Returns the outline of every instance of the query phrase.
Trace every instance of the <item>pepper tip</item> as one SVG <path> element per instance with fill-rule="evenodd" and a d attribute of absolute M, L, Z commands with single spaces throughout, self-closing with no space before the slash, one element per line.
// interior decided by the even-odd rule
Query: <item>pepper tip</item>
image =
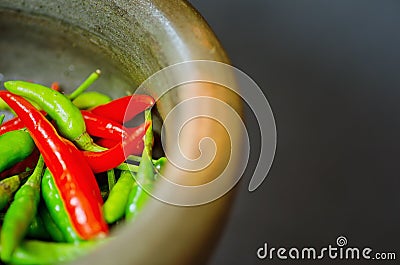
<path fill-rule="evenodd" d="M 5 82 L 4 83 L 4 87 L 8 90 L 12 89 L 16 87 L 16 81 L 7 81 Z"/>

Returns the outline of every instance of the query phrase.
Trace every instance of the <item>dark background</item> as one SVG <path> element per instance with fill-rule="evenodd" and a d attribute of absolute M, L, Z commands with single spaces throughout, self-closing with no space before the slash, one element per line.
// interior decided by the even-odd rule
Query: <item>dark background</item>
<path fill-rule="evenodd" d="M 400 194 L 400 140 L 400 74 L 400 1 L 275 1 L 255 0 L 240 1 L 224 0 L 190 0 L 213 28 L 232 60 L 233 65 L 250 75 L 262 89 L 267 97 L 275 115 L 278 137 L 277 152 L 271 171 L 262 186 L 253 193 L 248 192 L 247 188 L 251 175 L 246 173 L 239 184 L 237 197 L 224 233 L 209 265 L 236 264 L 290 264 L 295 262 L 272 260 L 257 260 L 256 250 L 266 242 L 272 247 L 314 247 L 318 249 L 330 244 L 335 246 L 337 237 L 342 235 L 348 239 L 348 246 L 363 248 L 368 246 L 375 252 L 397 252 L 397 262 L 400 258 Z M 251 134 L 253 154 L 250 166 L 254 167 L 259 145 L 257 130 L 251 129 Z M 257 125 L 248 111 L 248 126 L 253 129 Z M 318 260 L 301 263 L 322 264 Z M 367 264 L 355 260 L 353 264 Z M 330 264 L 330 260 L 326 259 L 323 263 Z"/>

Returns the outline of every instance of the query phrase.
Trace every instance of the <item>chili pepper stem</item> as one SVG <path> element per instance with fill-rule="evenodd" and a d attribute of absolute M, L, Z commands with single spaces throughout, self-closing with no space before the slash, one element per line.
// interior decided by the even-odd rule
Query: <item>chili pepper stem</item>
<path fill-rule="evenodd" d="M 0 124 L 2 124 L 5 117 L 5 114 L 1 114 L 0 117 Z"/>
<path fill-rule="evenodd" d="M 138 170 L 138 166 L 126 163 L 123 163 L 116 167 L 116 168 L 120 170 L 126 171 L 137 172 Z"/>
<path fill-rule="evenodd" d="M 108 181 L 109 191 L 111 191 L 115 185 L 116 182 L 115 173 L 113 169 L 109 170 L 107 172 Z"/>
<path fill-rule="evenodd" d="M 90 76 L 86 79 L 84 81 L 80 86 L 71 93 L 68 97 L 71 101 L 73 100 L 81 94 L 87 89 L 98 79 L 101 74 L 101 72 L 98 68 L 96 71 L 89 75 Z"/>
<path fill-rule="evenodd" d="M 2 247 L 0 255 L 1 259 L 6 262 L 10 261 L 16 248 L 17 248 L 25 235 L 30 225 L 36 214 L 38 205 L 40 198 L 40 182 L 44 164 L 43 158 L 41 156 L 33 173 L 22 187 L 18 191 L 14 196 L 14 200 L 6 213 L 1 230 L 1 245 Z"/>
<path fill-rule="evenodd" d="M 74 143 L 76 144 L 79 149 L 87 151 L 98 152 L 104 151 L 109 149 L 100 146 L 94 143 L 93 140 L 87 132 L 85 130 L 85 132 L 81 134 L 81 135 L 74 139 Z"/>
<path fill-rule="evenodd" d="M 133 155 L 129 155 L 127 159 L 128 160 L 134 161 L 135 162 L 139 162 L 139 164 L 142 159 L 142 157 L 140 156 Z M 158 159 L 152 159 L 153 164 L 155 165 L 159 163 L 164 162 L 163 160 L 166 160 L 166 157 L 161 157 Z"/>

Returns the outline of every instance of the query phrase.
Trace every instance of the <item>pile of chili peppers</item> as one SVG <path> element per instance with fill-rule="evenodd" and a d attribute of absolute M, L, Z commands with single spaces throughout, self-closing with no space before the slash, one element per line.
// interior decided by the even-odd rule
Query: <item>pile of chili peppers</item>
<path fill-rule="evenodd" d="M 96 70 L 78 88 L 68 95 L 61 93 L 58 83 L 54 83 L 49 87 L 25 81 L 8 81 L 4 83 L 5 90 L 0 90 L 0 97 L 16 116 L 0 126 L 0 217 L 1 222 L 0 243 L 0 257 L 3 262 L 15 264 L 52 264 L 71 260 L 93 248 L 106 237 L 113 226 L 135 218 L 149 197 L 147 191 L 152 189 L 158 172 L 167 160 L 163 157 L 157 160 L 152 160 L 152 147 L 154 142 L 151 109 L 155 102 L 152 97 L 145 95 L 132 95 L 113 100 L 106 95 L 96 92 L 84 92 L 99 76 L 100 72 Z M 138 115 L 144 115 L 144 122 L 138 126 L 128 128 L 123 125 Z M 139 185 L 136 180 L 140 180 L 143 185 Z"/>

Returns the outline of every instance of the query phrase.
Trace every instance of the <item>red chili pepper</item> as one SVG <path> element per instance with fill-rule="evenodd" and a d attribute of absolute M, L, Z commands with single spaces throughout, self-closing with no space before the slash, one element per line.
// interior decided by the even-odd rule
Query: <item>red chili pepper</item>
<path fill-rule="evenodd" d="M 14 117 L 1 125 L 0 128 L 0 135 L 1 135 L 7 132 L 21 129 L 25 127 L 25 126 L 19 117 Z M 43 115 L 47 114 L 43 111 L 41 111 Z"/>
<path fill-rule="evenodd" d="M 155 101 L 151 96 L 145 95 L 137 95 L 135 94 L 131 96 L 126 96 L 112 101 L 106 104 L 101 105 L 89 110 L 93 113 L 106 118 L 113 120 L 122 124 L 125 121 L 129 121 L 138 114 L 149 108 L 154 105 Z"/>
<path fill-rule="evenodd" d="M 7 177 L 19 174 L 26 171 L 26 168 L 34 169 L 37 163 L 40 154 L 37 148 L 35 148 L 31 154 L 26 158 L 24 160 L 17 163 L 15 165 L 8 169 L 0 173 L 0 179 L 3 179 Z"/>
<path fill-rule="evenodd" d="M 95 142 L 97 144 L 100 146 L 107 148 L 111 148 L 115 146 L 121 142 L 116 140 L 104 138 L 98 138 L 100 139 L 96 139 Z"/>
<path fill-rule="evenodd" d="M 77 148 L 69 141 L 59 136 L 55 129 L 47 119 L 27 101 L 21 97 L 5 91 L 0 91 L 0 97 L 15 111 L 29 131 L 36 145 L 40 151 L 48 168 L 53 175 L 56 184 L 71 220 L 71 222 L 79 236 L 83 239 L 90 239 L 102 236 L 108 233 L 108 228 L 103 218 L 102 214 L 101 205 L 102 201 L 99 189 L 94 175 L 85 159 Z"/>
<path fill-rule="evenodd" d="M 9 120 L 1 125 L 0 130 L 0 135 L 1 135 L 7 132 L 17 130 L 22 129 L 24 126 L 20 119 L 17 117 L 10 120 Z"/>
<path fill-rule="evenodd" d="M 127 138 L 130 129 L 129 129 L 114 121 L 100 116 L 92 113 L 93 112 L 81 110 L 81 112 L 84 119 L 85 120 L 86 130 L 89 134 L 89 135 L 102 138 L 110 139 L 121 142 L 123 139 Z"/>
<path fill-rule="evenodd" d="M 97 173 L 106 171 L 116 167 L 126 160 L 126 155 L 131 154 L 140 155 L 143 149 L 143 137 L 147 129 L 150 126 L 151 122 L 146 122 L 139 126 L 131 129 L 133 133 L 129 134 L 127 138 L 113 147 L 105 151 L 99 152 L 83 151 L 83 153 L 93 171 Z"/>
<path fill-rule="evenodd" d="M 115 121 L 101 116 L 93 113 L 89 111 L 82 110 L 81 112 L 85 121 L 87 131 L 90 135 L 102 138 L 112 139 L 120 141 L 128 136 L 126 135 L 133 133 L 132 128 L 127 128 L 123 126 L 119 123 Z M 22 129 L 24 126 L 19 117 L 15 117 L 0 126 L 0 135 L 10 131 Z M 46 114 L 44 111 L 40 111 L 45 115 Z"/>

